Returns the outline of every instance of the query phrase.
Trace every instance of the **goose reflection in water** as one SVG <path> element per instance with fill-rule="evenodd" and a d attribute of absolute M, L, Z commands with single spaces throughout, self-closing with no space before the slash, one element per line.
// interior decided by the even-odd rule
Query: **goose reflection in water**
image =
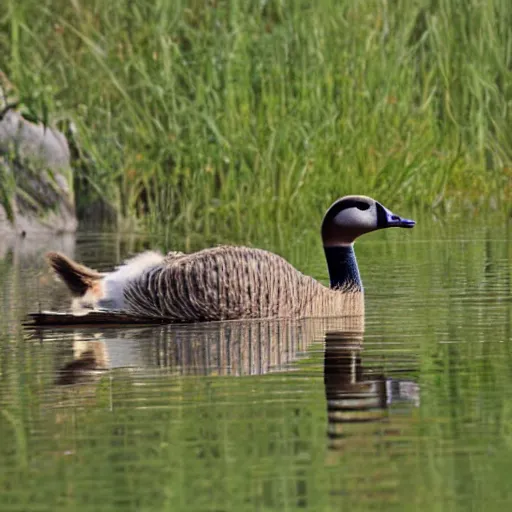
<path fill-rule="evenodd" d="M 411 362 L 403 359 L 400 365 L 392 368 L 386 374 L 375 357 L 367 361 L 368 367 L 364 367 L 361 354 L 363 349 L 363 333 L 339 332 L 332 331 L 325 334 L 324 379 L 328 418 L 328 431 L 329 447 L 334 450 L 343 450 L 347 444 L 352 444 L 356 436 L 373 432 L 386 433 L 381 428 L 389 417 L 389 407 L 419 405 L 419 387 L 415 381 L 410 379 L 400 378 L 401 374 L 411 372 Z"/>
<path fill-rule="evenodd" d="M 126 369 L 145 371 L 161 368 L 168 375 L 199 375 L 240 376 L 257 375 L 294 369 L 293 363 L 305 355 L 309 346 L 315 342 L 323 342 L 328 325 L 343 326 L 352 330 L 360 330 L 365 323 L 361 314 L 335 319 L 265 320 L 219 322 L 203 324 L 177 325 L 123 328 L 46 330 L 39 331 L 44 340 L 57 342 L 60 349 L 57 383 L 71 384 L 93 378 L 105 370 Z M 72 360 L 70 361 L 70 339 L 72 344 Z M 61 362 L 67 356 L 67 362 Z"/>
<path fill-rule="evenodd" d="M 403 359 L 386 373 L 381 369 L 375 355 L 368 356 L 366 370 L 362 359 L 364 319 L 360 314 L 336 319 L 282 320 L 277 321 L 225 322 L 196 325 L 181 325 L 120 329 L 106 329 L 102 331 L 78 330 L 71 331 L 74 340 L 72 360 L 62 361 L 62 357 L 70 357 L 61 352 L 56 383 L 65 385 L 96 381 L 105 371 L 123 368 L 146 372 L 158 369 L 168 375 L 243 376 L 258 375 L 295 369 L 311 345 L 325 340 L 324 365 L 324 379 L 329 425 L 328 430 L 329 446 L 334 449 L 341 448 L 353 432 L 365 430 L 364 424 L 378 423 L 386 419 L 389 408 L 401 404 L 419 405 L 419 389 L 414 380 L 401 378 L 403 372 L 410 373 L 407 365 L 413 364 Z M 54 337 L 58 334 L 69 354 L 70 331 L 66 330 L 62 338 L 63 331 L 54 331 Z"/>
<path fill-rule="evenodd" d="M 322 468 L 321 484 L 326 501 L 365 500 L 394 501 L 398 495 L 400 476 L 397 470 L 400 455 L 406 453 L 414 420 L 410 412 L 418 402 L 418 388 L 414 381 L 416 361 L 382 343 L 374 343 L 370 335 L 363 344 L 364 316 L 354 315 L 335 319 L 234 322 L 149 327 L 90 329 L 44 329 L 40 331 L 47 353 L 52 352 L 58 370 L 56 382 L 68 386 L 54 386 L 48 395 L 52 405 L 58 408 L 59 429 L 65 431 L 76 424 L 76 411 L 82 409 L 83 414 L 103 408 L 103 422 L 106 417 L 105 410 L 132 412 L 117 415 L 117 423 L 135 436 L 146 432 L 146 449 L 164 438 L 152 433 L 172 431 L 178 434 L 172 441 L 181 445 L 187 474 L 195 464 L 213 464 L 222 479 L 228 458 L 245 463 L 245 447 L 256 453 L 249 463 L 253 474 L 261 473 L 261 459 L 274 466 L 276 457 L 283 457 L 292 468 L 286 488 L 297 490 L 296 503 L 315 510 L 318 480 L 310 480 L 310 468 Z M 272 496 L 282 488 L 275 472 L 261 476 L 257 483 Z M 230 443 L 225 437 L 243 430 L 241 439 Z M 153 430 L 146 421 L 166 424 Z M 65 442 L 64 450 L 74 449 L 72 442 Z M 326 401 L 319 404 L 320 393 L 325 393 Z M 288 380 L 285 372 L 291 369 L 295 371 Z M 84 427 L 78 437 L 91 431 Z M 269 378 L 280 372 L 281 378 Z M 93 433 L 98 427 L 92 421 Z M 212 453 L 210 460 L 204 453 Z"/>

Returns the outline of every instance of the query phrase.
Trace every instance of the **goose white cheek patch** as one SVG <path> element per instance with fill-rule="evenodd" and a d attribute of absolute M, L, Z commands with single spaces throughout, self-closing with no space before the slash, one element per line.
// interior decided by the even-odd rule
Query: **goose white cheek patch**
<path fill-rule="evenodd" d="M 373 210 L 362 211 L 356 208 L 347 208 L 336 215 L 334 219 L 334 224 L 339 227 L 352 228 L 361 228 L 362 230 L 373 229 L 377 228 L 377 220 Z"/>

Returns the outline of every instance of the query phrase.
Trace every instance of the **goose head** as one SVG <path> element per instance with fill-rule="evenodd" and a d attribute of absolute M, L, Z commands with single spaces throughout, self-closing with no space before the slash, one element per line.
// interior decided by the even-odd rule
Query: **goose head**
<path fill-rule="evenodd" d="M 378 202 L 370 197 L 352 195 L 354 196 L 345 196 L 335 201 L 327 211 L 323 219 L 321 231 L 324 247 L 352 245 L 356 238 L 366 233 L 386 228 L 394 227 L 411 228 L 415 226 L 415 221 L 398 216 Z"/>

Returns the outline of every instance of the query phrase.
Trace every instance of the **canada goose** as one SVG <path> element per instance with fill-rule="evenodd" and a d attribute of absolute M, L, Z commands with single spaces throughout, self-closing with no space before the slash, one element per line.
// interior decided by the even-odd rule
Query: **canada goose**
<path fill-rule="evenodd" d="M 145 252 L 127 261 L 111 273 L 102 274 L 83 266 L 56 252 L 49 253 L 47 257 L 51 266 L 67 285 L 76 301 L 93 309 L 118 312 L 144 318 L 161 318 L 173 322 L 193 322 L 257 318 L 332 316 L 363 313 L 362 285 L 353 247 L 354 240 L 362 234 L 389 227 L 413 227 L 416 222 L 397 216 L 373 199 L 363 196 L 346 196 L 334 202 L 324 216 L 321 231 L 329 273 L 331 288 L 327 288 L 314 279 L 301 273 L 280 256 L 264 250 L 233 246 L 221 246 L 202 250 L 192 254 Z"/>

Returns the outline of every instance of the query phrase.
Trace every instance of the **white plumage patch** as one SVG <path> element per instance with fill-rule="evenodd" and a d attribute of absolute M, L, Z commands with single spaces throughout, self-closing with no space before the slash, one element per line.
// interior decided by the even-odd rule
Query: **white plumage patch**
<path fill-rule="evenodd" d="M 362 211 L 354 207 L 343 210 L 335 216 L 333 221 L 336 226 L 342 228 L 360 229 L 362 234 L 370 230 L 377 229 L 377 213 L 374 203 L 369 209 Z"/>
<path fill-rule="evenodd" d="M 160 253 L 155 251 L 148 251 L 137 255 L 132 258 L 127 260 L 113 272 L 106 274 L 102 282 L 102 290 L 101 297 L 98 301 L 98 307 L 111 310 L 120 310 L 124 309 L 124 290 L 127 284 L 134 279 L 138 278 L 142 273 L 151 268 L 161 264 L 164 260 L 164 256 Z"/>

